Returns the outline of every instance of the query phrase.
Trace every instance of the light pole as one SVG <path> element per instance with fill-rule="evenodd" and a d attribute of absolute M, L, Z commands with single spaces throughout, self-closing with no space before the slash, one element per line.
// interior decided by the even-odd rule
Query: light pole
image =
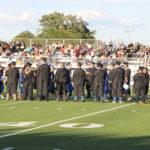
<path fill-rule="evenodd" d="M 130 33 L 135 32 L 131 30 L 125 30 L 125 32 L 128 36 L 128 45 L 130 41 Z"/>

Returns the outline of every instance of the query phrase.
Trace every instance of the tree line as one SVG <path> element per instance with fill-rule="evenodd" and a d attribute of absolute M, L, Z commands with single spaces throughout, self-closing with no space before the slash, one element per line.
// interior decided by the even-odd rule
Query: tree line
<path fill-rule="evenodd" d="M 15 38 L 47 38 L 47 39 L 51 38 L 70 39 L 95 39 L 95 36 L 94 36 L 96 32 L 95 30 L 91 30 L 87 27 L 89 26 L 88 22 L 84 21 L 82 18 L 75 15 L 70 14 L 66 15 L 63 13 L 55 12 L 47 15 L 43 15 L 39 20 L 40 26 L 37 35 L 35 35 L 29 31 L 24 31 L 18 34 Z"/>

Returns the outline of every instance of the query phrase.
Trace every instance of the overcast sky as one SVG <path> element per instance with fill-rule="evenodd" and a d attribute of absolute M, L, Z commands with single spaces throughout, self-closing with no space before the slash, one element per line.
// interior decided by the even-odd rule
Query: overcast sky
<path fill-rule="evenodd" d="M 36 34 L 37 29 L 39 25 L 38 21 L 41 16 L 45 14 L 48 14 L 55 11 L 60 12 L 67 14 L 69 13 L 84 17 L 82 18 L 89 23 L 89 29 L 97 29 L 96 38 L 105 41 L 107 41 L 111 39 L 116 40 L 127 40 L 127 35 L 124 30 L 128 30 L 132 31 L 130 34 L 130 39 L 134 41 L 150 41 L 150 0 L 0 0 L 0 40 L 9 40 L 13 38 L 17 34 L 24 30 L 28 30 Z"/>

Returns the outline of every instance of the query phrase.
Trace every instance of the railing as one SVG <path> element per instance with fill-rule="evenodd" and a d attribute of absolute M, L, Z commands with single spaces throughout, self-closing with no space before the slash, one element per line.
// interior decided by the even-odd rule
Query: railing
<path fill-rule="evenodd" d="M 64 63 L 71 62 L 74 68 L 75 66 L 76 68 L 76 63 L 79 62 L 81 62 L 82 63 L 84 68 L 88 67 L 89 66 L 89 62 L 93 61 L 93 62 L 97 63 L 98 62 L 105 62 L 109 65 L 112 62 L 116 62 L 116 60 L 120 61 L 122 64 L 127 61 L 131 66 L 135 66 L 135 68 L 139 66 L 145 66 L 150 67 L 150 58 L 131 58 L 127 57 L 117 58 L 109 58 L 91 57 L 88 58 L 86 57 L 54 57 L 47 56 L 47 63 L 50 64 L 55 65 L 53 66 L 58 67 L 59 63 L 64 62 Z M 11 61 L 16 61 L 18 66 L 22 66 L 28 62 L 31 62 L 33 65 L 34 66 L 39 63 L 39 61 L 41 57 L 36 57 L 36 59 L 31 56 L 29 57 L 25 56 L 21 56 L 17 55 L 19 56 L 0 56 L 0 64 L 3 64 L 5 66 Z"/>
<path fill-rule="evenodd" d="M 98 49 L 102 43 L 100 40 L 90 39 L 50 39 L 34 38 L 29 38 L 31 39 L 27 38 L 17 38 L 13 39 L 13 41 L 24 42 L 26 46 L 26 47 L 30 47 L 31 48 L 33 43 L 39 43 L 43 47 L 45 48 L 47 44 L 53 44 L 55 42 L 58 44 L 60 42 L 64 45 L 69 45 L 67 44 L 72 43 L 74 45 L 80 44 L 84 44 L 88 42 L 91 44 L 93 49 Z"/>

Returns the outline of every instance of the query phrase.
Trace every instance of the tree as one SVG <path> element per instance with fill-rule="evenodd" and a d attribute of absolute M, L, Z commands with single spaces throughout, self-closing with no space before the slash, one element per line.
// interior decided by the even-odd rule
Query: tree
<path fill-rule="evenodd" d="M 24 31 L 20 33 L 16 36 L 14 37 L 17 38 L 34 38 L 35 37 L 34 34 L 29 31 Z"/>
<path fill-rule="evenodd" d="M 40 22 L 40 26 L 42 27 L 38 36 L 38 37 L 43 38 L 66 38 L 72 39 L 76 38 L 81 39 L 95 39 L 94 35 L 96 32 L 95 30 L 91 31 L 90 30 L 88 27 L 88 23 L 81 18 L 83 17 L 77 17 L 75 14 L 74 16 L 70 14 L 65 16 L 63 13 L 53 12 L 55 13 L 50 13 L 52 14 L 42 16 L 42 18 L 38 21 Z"/>

